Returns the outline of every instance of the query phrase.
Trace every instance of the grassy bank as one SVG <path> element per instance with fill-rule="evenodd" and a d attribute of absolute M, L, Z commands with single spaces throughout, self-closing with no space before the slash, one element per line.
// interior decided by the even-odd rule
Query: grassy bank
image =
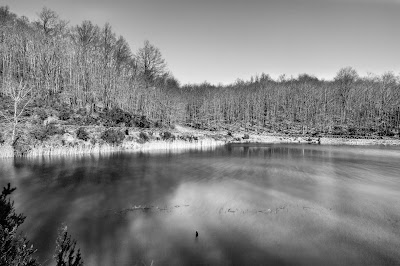
<path fill-rule="evenodd" d="M 4 144 L 6 145 L 0 145 L 0 158 L 9 158 L 14 157 L 14 148 L 10 145 Z"/>
<path fill-rule="evenodd" d="M 301 144 L 340 145 L 400 145 L 400 139 L 387 137 L 383 138 L 364 138 L 352 136 L 295 136 L 264 133 L 229 132 L 225 131 L 211 131 L 199 130 L 188 127 L 183 127 L 178 125 L 172 131 L 138 130 L 122 128 L 114 128 L 112 132 L 117 132 L 121 139 L 114 142 L 113 136 L 109 137 L 111 141 L 104 140 L 104 133 L 105 128 L 93 127 L 87 127 L 84 140 L 80 138 L 79 132 L 79 128 L 71 127 L 64 131 L 64 134 L 55 135 L 48 139 L 30 146 L 15 149 L 10 145 L 4 145 L 0 146 L 0 158 L 19 157 L 50 156 L 64 155 L 97 154 L 124 151 L 169 151 L 191 149 L 202 149 L 215 147 L 231 143 L 251 143 L 274 144 L 286 143 Z"/>
<path fill-rule="evenodd" d="M 131 128 L 117 127 L 112 128 L 100 127 L 86 127 L 84 138 L 80 135 L 82 131 L 77 127 L 68 127 L 61 131 L 64 134 L 55 134 L 48 138 L 41 141 L 36 141 L 31 144 L 26 144 L 23 146 L 14 147 L 10 145 L 4 145 L 0 146 L 0 158 L 17 157 L 51 156 L 64 155 L 96 154 L 125 151 L 153 151 L 157 150 L 164 151 L 169 151 L 189 149 L 201 149 L 210 148 L 226 144 L 231 138 L 225 134 L 206 132 L 201 132 L 177 129 L 168 131 L 144 130 L 136 130 Z M 104 131 L 110 132 L 105 136 Z"/>

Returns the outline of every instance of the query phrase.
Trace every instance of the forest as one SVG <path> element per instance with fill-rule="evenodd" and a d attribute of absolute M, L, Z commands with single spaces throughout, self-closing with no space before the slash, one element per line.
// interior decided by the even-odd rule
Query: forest
<path fill-rule="evenodd" d="M 333 80 L 321 80 L 310 74 L 302 74 L 297 77 L 287 77 L 283 75 L 275 81 L 267 74 L 256 75 L 245 81 L 239 79 L 229 85 L 213 85 L 206 82 L 199 84 L 182 84 L 168 71 L 166 61 L 157 47 L 147 40 L 134 52 L 123 37 L 114 32 L 110 24 L 99 26 L 85 20 L 79 25 L 71 25 L 52 10 L 43 7 L 33 22 L 24 16 L 18 16 L 10 11 L 8 7 L 0 7 L 0 114 L 2 121 L 12 123 L 24 116 L 39 113 L 41 108 L 53 108 L 75 112 L 82 109 L 86 110 L 88 118 L 96 119 L 96 114 L 105 110 L 120 110 L 155 124 L 166 126 L 180 124 L 208 130 L 230 130 L 241 129 L 284 134 L 323 134 L 375 136 L 394 136 L 399 134 L 400 124 L 400 76 L 390 72 L 379 75 L 370 74 L 362 78 L 353 67 L 345 67 L 339 70 Z"/>

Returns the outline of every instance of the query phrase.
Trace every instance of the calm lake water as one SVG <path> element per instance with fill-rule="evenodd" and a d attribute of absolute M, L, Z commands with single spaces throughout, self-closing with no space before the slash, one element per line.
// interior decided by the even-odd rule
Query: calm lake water
<path fill-rule="evenodd" d="M 17 187 L 14 197 L 16 209 L 28 216 L 22 228 L 39 251 L 40 261 L 49 266 L 54 251 L 57 229 L 63 222 L 68 226 L 68 230 L 78 242 L 86 265 L 197 265 L 263 265 L 268 264 L 285 265 L 336 264 L 357 265 L 374 264 L 387 265 L 400 264 L 400 147 L 360 147 L 301 145 L 232 145 L 204 151 L 187 151 L 179 153 L 122 153 L 97 156 L 37 158 L 0 161 L 0 186 L 10 182 Z M 194 237 L 197 230 L 200 237 Z"/>

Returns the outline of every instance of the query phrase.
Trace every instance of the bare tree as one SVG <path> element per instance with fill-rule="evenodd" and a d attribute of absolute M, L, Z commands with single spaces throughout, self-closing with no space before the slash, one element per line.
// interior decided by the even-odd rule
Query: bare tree
<path fill-rule="evenodd" d="M 28 85 L 21 80 L 18 84 L 12 83 L 7 84 L 8 89 L 6 91 L 5 95 L 10 97 L 13 101 L 13 105 L 12 116 L 10 117 L 0 111 L 0 113 L 12 126 L 12 145 L 16 140 L 16 134 L 17 126 L 19 122 L 21 116 L 25 110 L 26 106 L 31 102 L 32 98 L 32 87 L 26 86 Z"/>
<path fill-rule="evenodd" d="M 144 77 L 147 86 L 156 80 L 156 78 L 161 77 L 166 71 L 166 65 L 165 61 L 162 57 L 160 50 L 149 42 L 147 39 L 144 43 L 144 47 L 139 49 L 137 56 L 137 61 L 140 69 Z"/>
<path fill-rule="evenodd" d="M 131 51 L 129 46 L 125 39 L 121 36 L 120 36 L 116 42 L 115 46 L 114 55 L 114 56 L 116 63 L 117 72 L 120 72 L 122 65 L 127 64 L 128 64 L 131 59 Z"/>
<path fill-rule="evenodd" d="M 358 76 L 357 71 L 350 67 L 346 67 L 339 70 L 335 78 L 335 80 L 338 84 L 339 90 L 338 90 L 341 103 L 341 117 L 342 123 L 346 123 L 346 106 L 348 102 L 349 95 L 351 88 L 352 84 L 358 79 Z"/>
<path fill-rule="evenodd" d="M 100 30 L 99 30 L 98 26 L 93 25 L 91 21 L 86 20 L 82 22 L 82 24 L 75 27 L 76 31 L 76 35 L 74 36 L 73 36 L 75 41 L 83 50 L 85 53 L 89 48 L 89 47 L 94 45 L 97 41 L 99 34 Z"/>
<path fill-rule="evenodd" d="M 60 19 L 57 13 L 56 12 L 45 7 L 44 7 L 40 13 L 38 14 L 39 20 L 36 22 L 46 35 L 55 35 L 62 32 L 66 27 L 68 23 L 65 21 Z"/>

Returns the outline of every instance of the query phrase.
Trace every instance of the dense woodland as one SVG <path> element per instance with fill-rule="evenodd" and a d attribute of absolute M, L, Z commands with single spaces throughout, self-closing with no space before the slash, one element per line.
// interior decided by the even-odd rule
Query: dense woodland
<path fill-rule="evenodd" d="M 18 102 L 18 108 L 13 109 L 4 105 L 2 115 L 6 117 L 18 111 L 27 99 L 34 99 L 28 103 L 38 106 L 50 106 L 61 105 L 76 110 L 84 108 L 92 115 L 105 109 L 119 108 L 129 113 L 168 125 L 179 123 L 212 130 L 224 128 L 229 129 L 242 128 L 272 132 L 346 134 L 363 135 L 389 135 L 398 134 L 400 126 L 400 77 L 392 73 L 386 73 L 381 76 L 371 75 L 361 78 L 353 68 L 347 67 L 339 70 L 334 80 L 324 81 L 307 74 L 289 78 L 282 76 L 277 80 L 273 80 L 266 73 L 256 76 L 247 81 L 238 80 L 233 84 L 225 86 L 216 86 L 206 83 L 195 85 L 182 85 L 168 72 L 166 63 L 159 49 L 148 41 L 144 41 L 144 45 L 133 52 L 123 36 L 117 36 L 108 23 L 100 27 L 87 20 L 75 26 L 60 18 L 54 11 L 44 8 L 34 21 L 15 15 L 6 7 L 0 7 L 0 97 Z"/>

